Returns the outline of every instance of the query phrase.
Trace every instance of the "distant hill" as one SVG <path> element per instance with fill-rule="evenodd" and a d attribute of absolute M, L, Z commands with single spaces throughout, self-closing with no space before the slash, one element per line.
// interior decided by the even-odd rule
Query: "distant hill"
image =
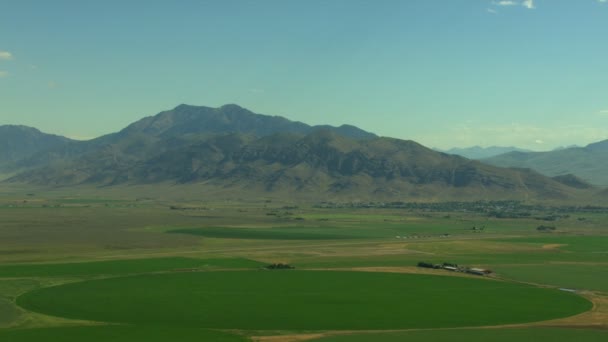
<path fill-rule="evenodd" d="M 515 167 L 530 168 L 549 176 L 557 176 L 571 174 L 576 176 L 589 183 L 599 186 L 608 186 L 608 139 L 597 143 L 590 144 L 585 147 L 576 147 L 568 148 L 546 152 L 513 152 L 489 158 L 483 160 L 484 163 L 504 167 Z"/>
<path fill-rule="evenodd" d="M 451 154 L 458 155 L 471 159 L 480 159 L 487 158 L 514 151 L 521 152 L 532 152 L 528 150 L 510 146 L 510 147 L 495 146 L 485 147 L 475 146 L 465 148 L 452 148 L 448 150 L 437 150 L 439 151 Z"/>
<path fill-rule="evenodd" d="M 14 163 L 20 160 L 30 157 L 36 153 L 64 146 L 73 141 L 65 137 L 44 133 L 35 128 L 25 126 L 11 125 L 0 126 L 0 170 L 15 169 Z"/>

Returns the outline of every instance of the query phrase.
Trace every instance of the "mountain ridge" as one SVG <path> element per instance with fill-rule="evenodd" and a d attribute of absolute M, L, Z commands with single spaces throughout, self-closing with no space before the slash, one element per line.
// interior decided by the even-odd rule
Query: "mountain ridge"
<path fill-rule="evenodd" d="M 530 150 L 524 149 L 512 146 L 496 146 L 482 147 L 477 145 L 465 148 L 461 148 L 455 147 L 448 150 L 435 149 L 446 153 L 458 155 L 471 159 L 480 159 L 487 158 L 495 156 L 502 154 L 516 151 L 521 152 L 533 152 Z"/>
<path fill-rule="evenodd" d="M 608 140 L 604 140 L 598 142 L 592 143 L 584 147 L 574 147 L 545 152 L 512 152 L 488 158 L 482 159 L 483 162 L 492 165 L 502 167 L 522 167 L 534 169 L 541 173 L 550 177 L 561 176 L 569 174 L 575 175 L 583 180 L 596 186 L 608 186 Z"/>
<path fill-rule="evenodd" d="M 576 197 L 588 190 L 572 179 L 553 180 L 530 170 L 499 168 L 462 157 L 434 151 L 414 141 L 376 136 L 353 126 L 344 126 L 349 135 L 338 127 L 326 126 L 311 126 L 282 118 L 256 114 L 233 104 L 216 108 L 181 105 L 173 109 L 136 121 L 118 132 L 85 142 L 73 142 L 52 152 L 44 152 L 49 159 L 10 178 L 7 182 L 55 186 L 95 185 L 106 186 L 170 183 L 197 186 L 211 186 L 229 193 L 247 194 L 280 193 L 290 196 L 299 193 L 317 197 L 451 199 L 566 199 Z"/>
<path fill-rule="evenodd" d="M 35 128 L 22 125 L 2 125 L 0 128 L 0 170 L 10 170 L 18 168 L 15 163 L 22 159 L 29 157 L 39 152 L 63 146 L 68 144 L 74 140 L 61 136 L 42 132 Z"/>
<path fill-rule="evenodd" d="M 355 138 L 374 138 L 376 135 L 351 125 L 342 125 L 338 127 L 327 125 L 313 126 L 297 121 L 292 121 L 280 116 L 273 116 L 258 114 L 234 104 L 228 104 L 217 108 L 181 104 L 171 110 L 161 112 L 153 116 L 146 117 L 130 124 L 118 134 L 128 134 L 134 132 L 140 132 L 156 136 L 176 134 L 207 133 L 247 133 L 259 136 L 264 136 L 280 132 L 285 132 L 305 134 L 318 129 L 334 130 L 343 135 Z"/>

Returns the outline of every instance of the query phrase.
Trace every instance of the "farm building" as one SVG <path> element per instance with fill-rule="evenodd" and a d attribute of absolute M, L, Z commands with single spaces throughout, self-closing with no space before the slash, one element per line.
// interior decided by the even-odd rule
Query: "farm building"
<path fill-rule="evenodd" d="M 478 268 L 470 268 L 466 270 L 466 273 L 477 275 L 481 275 L 482 276 L 492 273 L 492 271 L 490 270 Z"/>

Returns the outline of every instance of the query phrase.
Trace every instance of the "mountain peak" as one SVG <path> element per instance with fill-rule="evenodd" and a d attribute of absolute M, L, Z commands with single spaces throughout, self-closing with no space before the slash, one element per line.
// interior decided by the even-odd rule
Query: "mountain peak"
<path fill-rule="evenodd" d="M 250 111 L 236 104 L 228 103 L 230 104 L 225 104 L 218 108 L 218 110 L 243 110 Z"/>
<path fill-rule="evenodd" d="M 280 116 L 272 116 L 254 113 L 247 109 L 235 104 L 227 104 L 217 108 L 181 104 L 171 110 L 164 111 L 154 116 L 144 118 L 130 125 L 122 131 L 122 135 L 138 133 L 154 136 L 177 136 L 187 134 L 215 134 L 238 133 L 250 134 L 260 137 L 266 136 L 282 132 L 302 134 L 307 134 L 318 129 L 327 129 L 344 136 L 359 139 L 377 137 L 373 134 L 353 126 L 347 125 L 336 127 L 326 125 L 318 126 L 312 126 L 296 121 L 292 121 Z"/>

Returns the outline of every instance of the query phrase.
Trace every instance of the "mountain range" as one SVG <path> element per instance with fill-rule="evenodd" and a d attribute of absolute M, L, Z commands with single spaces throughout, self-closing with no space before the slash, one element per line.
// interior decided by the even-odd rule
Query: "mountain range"
<path fill-rule="evenodd" d="M 72 141 L 64 138 L 55 145 L 15 152 L 0 166 L 18 173 L 4 182 L 59 186 L 91 185 L 108 186 L 167 183 L 205 188 L 210 187 L 239 195 L 267 193 L 322 199 L 336 198 L 379 199 L 469 200 L 486 199 L 568 199 L 598 192 L 574 176 L 551 179 L 529 169 L 501 168 L 465 158 L 431 150 L 413 141 L 381 137 L 353 126 L 312 126 L 280 117 L 257 114 L 236 105 L 227 105 L 217 108 L 181 105 L 173 109 L 142 119 L 117 132 L 87 141 Z M 9 145 L 19 145 L 20 141 L 15 137 Z"/>
<path fill-rule="evenodd" d="M 26 156 L 32 155 L 42 150 L 63 147 L 73 141 L 69 139 L 61 136 L 43 133 L 37 129 L 25 126 L 11 125 L 0 126 L 0 167 L 16 162 Z"/>
<path fill-rule="evenodd" d="M 459 155 L 471 159 L 480 159 L 487 158 L 515 151 L 520 152 L 532 152 L 529 150 L 523 149 L 511 146 L 507 147 L 501 146 L 493 146 L 487 147 L 473 146 L 466 148 L 452 148 L 448 150 L 444 150 L 436 149 L 436 150 L 450 154 Z"/>
<path fill-rule="evenodd" d="M 599 186 L 608 186 L 608 140 L 590 144 L 584 147 L 573 147 L 545 152 L 512 152 L 484 159 L 482 161 L 489 164 L 502 167 L 511 167 L 530 168 L 549 176 L 559 176 L 567 174 L 573 174 L 590 183 Z"/>

